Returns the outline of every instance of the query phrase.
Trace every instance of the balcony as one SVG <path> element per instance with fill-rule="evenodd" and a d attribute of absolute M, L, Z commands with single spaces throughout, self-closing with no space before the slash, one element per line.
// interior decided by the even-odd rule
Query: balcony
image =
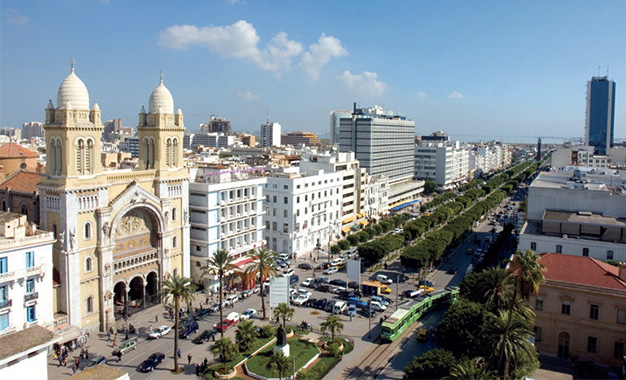
<path fill-rule="evenodd" d="M 1 300 L 0 303 L 0 309 L 6 308 L 7 307 L 11 307 L 12 305 L 12 301 L 11 299 L 7 299 L 5 300 Z"/>
<path fill-rule="evenodd" d="M 24 301 L 27 302 L 38 298 L 38 292 L 34 292 L 32 293 L 26 294 L 24 297 Z"/>
<path fill-rule="evenodd" d="M 11 271 L 13 272 L 9 272 L 1 273 L 0 276 L 0 282 L 14 280 L 16 274 L 15 271 Z"/>

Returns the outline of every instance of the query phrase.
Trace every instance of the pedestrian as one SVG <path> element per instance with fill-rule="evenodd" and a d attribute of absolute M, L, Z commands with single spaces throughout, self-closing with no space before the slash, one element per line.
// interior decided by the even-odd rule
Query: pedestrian
<path fill-rule="evenodd" d="M 89 352 L 87 348 L 85 348 L 85 359 L 88 359 L 89 357 Z"/>
<path fill-rule="evenodd" d="M 72 365 L 71 369 L 72 369 L 74 375 L 76 373 L 77 367 L 76 365 Z"/>
<path fill-rule="evenodd" d="M 192 357 L 191 353 L 190 355 L 189 353 L 187 357 L 188 361 L 188 365 L 191 365 Z"/>
<path fill-rule="evenodd" d="M 180 360 L 181 357 L 181 350 L 182 349 L 178 348 L 177 355 Z"/>
<path fill-rule="evenodd" d="M 112 344 L 113 347 L 117 346 L 117 340 L 115 337 L 113 340 L 113 346 Z"/>
<path fill-rule="evenodd" d="M 205 356 L 203 363 L 203 364 L 205 367 L 208 366 L 208 360 Z"/>
<path fill-rule="evenodd" d="M 109 342 L 111 337 L 111 333 L 109 330 L 107 333 L 107 342 Z"/>
<path fill-rule="evenodd" d="M 121 351 L 118 351 L 116 356 L 118 357 L 118 362 L 121 362 L 121 358 L 123 354 L 122 353 Z"/>
<path fill-rule="evenodd" d="M 155 315 L 155 323 L 158 323 L 158 315 Z"/>
<path fill-rule="evenodd" d="M 195 367 L 195 372 L 196 376 L 198 376 L 200 371 L 200 368 L 198 364 L 196 364 Z"/>
<path fill-rule="evenodd" d="M 75 366 L 78 367 L 80 363 L 80 359 L 79 358 L 75 358 Z"/>

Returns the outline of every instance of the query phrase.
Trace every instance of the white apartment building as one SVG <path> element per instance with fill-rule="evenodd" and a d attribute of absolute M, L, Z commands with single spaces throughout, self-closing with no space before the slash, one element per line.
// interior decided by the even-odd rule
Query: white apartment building
<path fill-rule="evenodd" d="M 527 221 L 521 229 L 518 246 L 520 250 L 530 249 L 538 253 L 551 252 L 590 257 L 599 260 L 607 260 L 626 261 L 626 196 L 623 191 L 626 186 L 626 175 L 586 174 L 579 171 L 562 171 L 558 172 L 542 172 L 529 187 Z"/>
<path fill-rule="evenodd" d="M 476 173 L 490 173 L 508 166 L 511 164 L 511 154 L 508 148 L 508 144 L 496 143 L 490 143 L 488 144 L 480 145 L 476 147 L 475 153 L 472 157 L 475 161 L 474 165 L 470 164 L 470 167 L 474 167 L 476 169 Z"/>
<path fill-rule="evenodd" d="M 0 335 L 24 329 L 34 325 L 38 325 L 48 328 L 54 323 L 53 306 L 53 284 L 52 245 L 56 241 L 53 237 L 53 233 L 37 230 L 35 224 L 28 224 L 26 215 L 21 215 L 8 212 L 0 212 Z"/>
<path fill-rule="evenodd" d="M 331 241 L 339 236 L 341 225 L 343 172 L 325 172 L 321 170 L 306 172 L 296 172 L 285 169 L 282 173 L 274 173 L 269 175 L 265 187 L 265 213 L 264 218 L 265 226 L 264 235 L 269 248 L 277 252 L 284 252 L 290 254 L 301 254 L 311 251 L 319 244 L 323 247 Z"/>
<path fill-rule="evenodd" d="M 469 173 L 469 150 L 460 147 L 458 141 L 452 144 L 425 142 L 420 145 L 415 147 L 415 172 L 414 177 L 417 179 L 431 179 L 438 185 L 439 190 L 448 190 L 467 180 Z"/>
<path fill-rule="evenodd" d="M 261 126 L 261 147 L 277 147 L 281 146 L 281 127 L 280 123 L 267 121 L 266 123 Z"/>
<path fill-rule="evenodd" d="M 191 274 L 194 282 L 204 282 L 205 286 L 215 289 L 219 284 L 216 276 L 206 276 L 203 281 L 201 267 L 207 266 L 207 261 L 217 250 L 226 249 L 234 258 L 242 258 L 255 249 L 260 248 L 264 245 L 263 234 L 263 194 L 267 178 L 258 176 L 262 172 L 261 168 L 238 167 L 215 166 L 209 167 L 191 168 L 190 197 L 189 205 L 191 230 L 190 234 L 191 264 Z"/>
<path fill-rule="evenodd" d="M 553 152 L 551 156 L 551 166 L 559 168 L 572 165 L 578 166 L 602 168 L 608 167 L 611 162 L 610 158 L 605 155 L 598 155 L 594 154 L 594 147 L 584 146 L 578 146 L 580 147 L 560 148 Z"/>

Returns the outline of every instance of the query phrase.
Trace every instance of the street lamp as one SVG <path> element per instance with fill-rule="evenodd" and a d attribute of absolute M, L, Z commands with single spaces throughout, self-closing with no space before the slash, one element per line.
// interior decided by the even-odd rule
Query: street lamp
<path fill-rule="evenodd" d="M 316 245 L 317 257 L 318 262 L 320 259 L 320 255 L 321 245 L 319 241 L 319 239 Z"/>

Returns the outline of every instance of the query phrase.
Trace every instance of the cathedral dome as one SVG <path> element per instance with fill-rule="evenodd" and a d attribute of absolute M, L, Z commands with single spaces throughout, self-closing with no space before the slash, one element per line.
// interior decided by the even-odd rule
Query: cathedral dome
<path fill-rule="evenodd" d="M 74 68 L 72 67 L 70 74 L 64 79 L 59 88 L 57 95 L 57 107 L 64 107 L 67 102 L 71 103 L 74 108 L 78 110 L 89 110 L 89 95 L 86 87 L 79 77 L 78 78 L 74 72 Z"/>
<path fill-rule="evenodd" d="M 159 85 L 155 88 L 150 97 L 149 102 L 149 113 L 154 113 L 161 112 L 167 114 L 174 114 L 174 105 L 173 98 L 169 90 L 164 86 L 162 76 Z"/>

